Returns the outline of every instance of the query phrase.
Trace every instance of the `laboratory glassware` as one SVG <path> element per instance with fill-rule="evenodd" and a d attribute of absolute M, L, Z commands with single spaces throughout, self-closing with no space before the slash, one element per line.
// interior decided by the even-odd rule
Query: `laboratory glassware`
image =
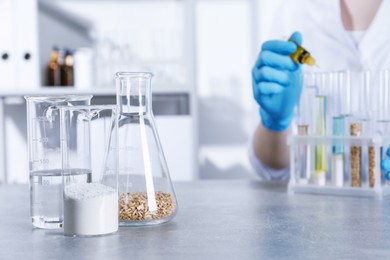
<path fill-rule="evenodd" d="M 303 86 L 300 98 L 297 107 L 296 120 L 298 125 L 307 125 L 309 129 L 308 130 L 308 134 L 313 133 L 314 119 L 315 117 L 313 108 L 314 106 L 314 99 L 318 94 L 318 88 L 315 82 L 315 73 L 305 73 L 303 77 Z"/>
<path fill-rule="evenodd" d="M 155 123 L 152 110 L 151 80 L 153 75 L 147 72 L 120 72 L 116 73 L 118 117 L 118 161 L 119 183 L 119 216 L 120 226 L 157 224 L 169 221 L 173 218 L 177 210 L 177 201 L 171 181 L 167 165 L 160 142 Z"/>
<path fill-rule="evenodd" d="M 373 136 L 375 127 L 375 123 L 374 116 L 377 114 L 376 103 L 374 99 L 377 86 L 375 79 L 377 79 L 377 73 L 372 71 L 362 71 L 360 74 L 360 84 L 356 85 L 356 90 L 358 97 L 358 104 L 359 104 L 356 115 L 351 120 L 355 121 L 351 123 L 351 135 L 369 136 Z M 356 165 L 353 171 L 351 170 L 351 185 L 354 187 L 360 187 L 361 185 L 365 185 L 367 179 L 370 187 L 374 187 L 375 183 L 375 150 L 374 146 L 363 146 L 359 147 L 353 147 L 355 154 L 353 158 L 351 153 L 351 163 Z M 356 170 L 358 159 L 357 154 L 358 150 L 360 155 L 360 170 L 358 175 Z M 354 128 L 357 131 L 353 131 Z"/>
<path fill-rule="evenodd" d="M 343 98 L 342 94 L 345 87 L 344 76 L 344 72 L 331 72 L 331 82 L 330 86 L 332 91 L 330 97 L 330 116 L 332 119 L 331 123 L 332 125 L 332 136 L 343 137 L 345 134 L 345 117 L 343 114 Z M 336 143 L 332 148 L 331 171 L 331 175 L 332 185 L 338 187 L 342 187 L 344 180 L 344 147 L 340 144 Z"/>
<path fill-rule="evenodd" d="M 347 125 L 347 123 L 348 119 L 352 116 L 351 87 L 350 77 L 350 73 L 347 69 L 347 71 L 340 71 L 338 72 L 336 93 L 335 93 L 338 104 L 340 111 L 340 116 L 343 116 L 346 123 L 345 125 Z M 346 128 L 344 134 L 348 134 L 348 130 Z"/>
<path fill-rule="evenodd" d="M 26 96 L 27 110 L 28 141 L 29 159 L 30 193 L 30 210 L 33 226 L 40 228 L 51 229 L 62 227 L 63 216 L 62 211 L 62 188 L 61 165 L 60 132 L 60 127 L 59 106 L 89 105 L 93 95 L 66 95 L 64 96 Z M 87 179 L 87 174 L 80 174 L 74 178 Z"/>
<path fill-rule="evenodd" d="M 378 90 L 376 94 L 377 108 L 378 107 L 376 124 L 377 126 L 376 132 L 381 135 L 390 136 L 390 91 L 389 70 L 380 70 L 379 73 L 379 77 Z M 390 148 L 390 143 L 385 143 L 383 147 L 381 147 L 381 159 L 387 159 L 387 154 L 386 152 L 389 146 Z M 390 180 L 390 173 L 382 170 L 382 174 L 387 177 L 386 178 L 387 181 Z"/>
<path fill-rule="evenodd" d="M 380 70 L 379 73 L 379 81 L 377 95 L 376 97 L 378 110 L 377 117 L 378 133 L 385 135 L 390 135 L 390 87 L 389 74 L 390 74 L 389 70 Z"/>
<path fill-rule="evenodd" d="M 333 186 L 341 187 L 343 186 L 344 178 L 344 148 L 342 144 L 336 143 L 332 148 L 332 182 Z M 340 137 L 344 136 L 345 131 L 344 128 L 345 127 L 344 123 L 344 117 L 342 116 L 334 116 L 333 119 L 333 136 L 337 136 Z"/>
<path fill-rule="evenodd" d="M 298 132 L 289 137 L 290 151 L 290 176 L 289 191 L 293 193 L 297 192 L 354 196 L 371 196 L 380 198 L 389 193 L 389 186 L 385 179 L 385 173 L 381 172 L 380 159 L 385 159 L 386 148 L 390 146 L 390 137 L 387 132 L 389 119 L 389 98 L 389 76 L 387 71 L 364 71 L 360 72 L 336 71 L 337 72 L 313 73 L 304 76 L 309 85 L 313 85 L 318 88 L 318 94 L 312 96 L 310 101 L 300 101 L 296 121 L 298 125 Z M 311 110 L 315 112 L 313 124 L 307 118 L 307 109 L 302 109 L 312 101 Z M 307 167 L 312 167 L 309 182 L 302 180 L 307 172 Z M 315 149 L 311 152 L 315 160 L 308 160 L 307 152 L 311 147 Z M 316 176 L 315 172 L 329 172 L 324 180 L 323 174 Z M 301 97 L 311 98 L 305 95 L 305 85 Z M 309 124 L 308 131 L 305 125 Z"/>
<path fill-rule="evenodd" d="M 309 179 L 310 175 L 311 164 L 310 163 L 311 147 L 309 146 L 298 146 L 297 149 L 297 156 L 298 154 L 297 161 L 297 181 L 300 183 L 307 183 Z M 304 125 L 300 124 L 302 125 L 298 125 L 298 135 L 301 136 L 307 136 L 308 134 L 309 127 L 308 125 Z"/>
<path fill-rule="evenodd" d="M 298 126 L 298 136 L 306 136 L 312 134 L 314 131 L 314 119 L 315 117 L 313 108 L 314 106 L 314 99 L 318 94 L 318 89 L 315 83 L 315 73 L 305 73 L 303 76 L 303 86 L 300 99 L 297 108 L 296 119 Z M 313 147 L 309 146 L 299 146 L 297 151 L 299 160 L 297 163 L 297 175 L 299 182 L 303 183 L 307 183 L 310 177 L 311 171 L 312 159 L 312 151 Z"/>
<path fill-rule="evenodd" d="M 326 184 L 327 160 L 327 151 L 326 146 L 322 145 L 317 145 L 315 148 L 315 171 L 312 175 L 314 183 L 322 186 Z M 327 97 L 325 96 L 315 96 L 315 132 L 316 136 L 326 136 L 326 121 L 327 117 L 326 113 L 327 109 L 326 105 Z"/>
<path fill-rule="evenodd" d="M 93 236 L 113 233 L 118 230 L 118 197 L 117 166 L 116 105 L 97 105 L 93 106 L 60 107 L 61 131 L 62 169 L 63 183 L 63 201 L 64 218 L 63 227 L 64 235 L 73 236 Z M 84 175 L 88 178 L 79 179 L 78 175 Z"/>
<path fill-rule="evenodd" d="M 362 172 L 361 168 L 362 160 L 362 151 L 361 146 L 351 146 L 350 151 L 350 162 L 351 186 L 354 187 L 360 187 L 361 185 L 361 180 Z M 361 136 L 361 124 L 357 123 L 352 123 L 350 126 L 350 130 L 351 136 Z"/>

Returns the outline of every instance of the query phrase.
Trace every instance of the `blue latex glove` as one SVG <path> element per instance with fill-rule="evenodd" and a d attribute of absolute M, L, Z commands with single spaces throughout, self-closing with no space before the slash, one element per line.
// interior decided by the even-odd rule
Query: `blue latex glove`
<path fill-rule="evenodd" d="M 382 160 L 381 162 L 381 166 L 382 170 L 384 170 L 386 172 L 385 176 L 387 180 L 390 180 L 390 148 L 388 148 L 386 153 L 388 157 Z"/>
<path fill-rule="evenodd" d="M 290 126 L 294 113 L 294 108 L 299 99 L 302 87 L 301 70 L 301 65 L 293 61 L 288 55 L 294 53 L 297 47 L 295 43 L 287 41 L 276 40 L 272 40 L 264 43 L 255 65 L 252 70 L 252 82 L 254 98 L 260 106 L 260 114 L 263 126 L 272 131 L 281 131 L 285 130 Z M 300 32 L 296 32 L 291 35 L 290 39 L 294 40 L 297 43 L 301 45 L 302 39 Z"/>

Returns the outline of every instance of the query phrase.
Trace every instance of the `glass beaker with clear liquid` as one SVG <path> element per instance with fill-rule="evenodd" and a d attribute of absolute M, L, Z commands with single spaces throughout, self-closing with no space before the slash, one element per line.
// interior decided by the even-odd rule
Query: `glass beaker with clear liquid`
<path fill-rule="evenodd" d="M 118 115 L 117 125 L 118 133 L 118 144 L 119 202 L 119 220 L 120 226 L 126 226 L 156 224 L 167 222 L 173 218 L 177 211 L 177 201 L 171 181 L 167 165 L 157 132 L 152 111 L 151 79 L 153 74 L 145 72 L 120 72 L 116 74 Z"/>
<path fill-rule="evenodd" d="M 93 95 L 65 95 L 63 96 L 25 96 L 27 103 L 27 115 L 29 162 L 30 188 L 30 211 L 32 219 L 32 223 L 34 227 L 49 229 L 61 228 L 63 219 L 62 208 L 62 186 L 61 163 L 60 121 L 59 110 L 59 106 L 89 105 Z M 71 173 L 75 178 L 84 179 L 90 178 L 90 173 L 80 171 L 76 171 Z"/>
<path fill-rule="evenodd" d="M 116 149 L 108 149 L 116 147 L 116 120 L 115 105 L 93 105 L 91 106 L 72 106 L 60 108 L 61 128 L 61 140 L 62 160 L 64 217 L 63 227 L 64 235 L 73 236 L 94 236 L 115 233 L 118 229 L 118 201 L 117 178 L 117 153 Z M 91 178 L 81 179 L 71 173 L 76 171 L 89 173 Z"/>

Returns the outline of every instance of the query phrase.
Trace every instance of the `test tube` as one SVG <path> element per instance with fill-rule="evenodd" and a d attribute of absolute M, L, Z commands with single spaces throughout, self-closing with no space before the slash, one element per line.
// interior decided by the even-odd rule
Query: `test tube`
<path fill-rule="evenodd" d="M 311 73 L 305 73 L 304 76 L 303 87 L 301 95 L 300 100 L 297 107 L 297 113 L 298 135 L 303 136 L 309 135 L 312 130 L 314 114 L 313 113 L 314 99 L 318 92 L 318 90 L 315 84 L 315 74 Z M 311 152 L 312 150 L 311 145 L 303 145 L 298 147 L 298 163 L 297 176 L 299 181 L 303 183 L 307 183 L 310 175 L 311 164 Z"/>
<path fill-rule="evenodd" d="M 297 178 L 298 182 L 306 184 L 308 180 L 308 174 L 310 171 L 310 146 L 308 145 L 301 145 L 299 146 L 298 147 L 298 161 Z M 298 135 L 303 136 L 307 136 L 309 127 L 308 125 L 298 125 Z"/>
<path fill-rule="evenodd" d="M 327 151 L 325 145 L 316 145 L 315 150 L 315 179 L 318 185 L 324 186 L 326 182 L 327 160 Z M 326 96 L 315 96 L 315 132 L 317 136 L 325 136 L 326 132 L 326 100 L 327 100 Z"/>
<path fill-rule="evenodd" d="M 390 123 L 390 92 L 389 75 L 389 71 L 387 70 L 383 70 L 379 72 L 379 82 L 378 86 L 379 88 L 377 94 L 378 116 L 377 120 L 378 128 L 378 132 L 381 134 L 386 135 L 390 134 L 390 127 L 389 129 Z"/>
<path fill-rule="evenodd" d="M 328 73 L 322 72 L 316 74 L 316 85 L 318 88 L 318 95 L 322 96 L 326 96 L 329 95 L 331 91 L 330 90 L 331 73 L 327 72 Z"/>
<path fill-rule="evenodd" d="M 364 71 L 362 74 L 362 84 L 359 95 L 360 99 L 360 109 L 359 116 L 362 122 L 362 126 L 361 133 L 366 136 L 371 136 L 374 134 L 373 127 L 373 123 L 374 123 L 372 119 L 374 114 L 374 103 L 372 103 L 373 96 L 375 84 L 371 84 L 373 78 L 370 71 Z M 363 165 L 365 166 L 364 171 L 366 173 L 366 167 L 368 161 L 368 173 L 369 187 L 375 187 L 375 164 L 376 166 L 375 157 L 375 150 L 374 146 L 368 146 L 368 152 L 365 147 L 362 157 Z M 367 176 L 365 173 L 364 176 Z"/>
<path fill-rule="evenodd" d="M 351 93 L 350 73 L 347 69 L 347 71 L 340 71 L 338 74 L 338 83 L 340 94 L 341 114 L 345 117 L 350 117 L 352 114 Z"/>
<path fill-rule="evenodd" d="M 377 116 L 378 114 L 377 123 L 377 131 L 379 134 L 388 136 L 390 133 L 390 93 L 389 74 L 389 70 L 381 70 L 379 73 L 379 80 L 377 96 L 378 111 Z M 387 157 L 386 152 L 387 149 L 383 149 L 381 146 L 380 150 L 381 158 L 384 159 Z M 388 176 L 386 172 L 382 173 L 385 175 L 387 180 L 389 180 Z"/>
<path fill-rule="evenodd" d="M 344 150 L 342 145 L 334 145 L 332 148 L 332 183 L 334 186 L 341 187 L 343 186 L 343 179 L 344 165 L 343 150 Z M 343 116 L 339 116 L 337 117 L 333 117 L 333 136 L 343 136 L 344 134 L 344 118 Z"/>
<path fill-rule="evenodd" d="M 376 167 L 375 158 L 375 148 L 374 146 L 370 146 L 369 149 L 369 183 L 369 187 L 372 188 L 375 186 L 375 165 Z"/>
<path fill-rule="evenodd" d="M 318 94 L 318 88 L 315 81 L 315 74 L 311 73 L 306 73 L 304 76 L 304 86 L 302 90 L 301 95 L 297 109 L 297 125 L 308 125 L 309 129 L 308 130 L 308 134 L 313 133 L 314 117 L 314 113 L 313 108 L 315 104 L 315 98 Z"/>
<path fill-rule="evenodd" d="M 361 76 L 362 82 L 358 89 L 359 107 L 357 116 L 361 119 L 365 121 L 369 121 L 371 119 L 372 115 L 371 99 L 372 93 L 372 89 L 371 82 L 371 72 L 369 71 L 363 71 Z"/>
<path fill-rule="evenodd" d="M 343 82 L 340 82 L 338 76 L 339 78 L 340 73 L 335 73 L 335 77 L 332 84 L 333 88 L 332 99 L 332 111 L 333 115 L 332 120 L 332 135 L 336 137 L 340 136 L 344 136 L 345 130 L 344 128 L 345 124 L 345 118 L 342 114 L 342 89 L 344 86 Z M 332 183 L 334 186 L 341 187 L 343 186 L 344 160 L 343 156 L 344 150 L 342 145 L 338 144 L 332 147 Z"/>
<path fill-rule="evenodd" d="M 351 149 L 350 163 L 351 169 L 350 168 L 351 178 L 351 186 L 354 187 L 360 187 L 361 185 L 361 147 L 359 146 L 352 146 Z M 357 123 L 352 123 L 350 126 L 350 132 L 351 136 L 360 136 L 361 134 L 361 124 Z"/>

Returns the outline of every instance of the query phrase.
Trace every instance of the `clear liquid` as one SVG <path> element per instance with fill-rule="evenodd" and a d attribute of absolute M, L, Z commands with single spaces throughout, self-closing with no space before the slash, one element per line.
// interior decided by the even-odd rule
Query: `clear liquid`
<path fill-rule="evenodd" d="M 61 228 L 63 219 L 62 206 L 63 197 L 62 178 L 61 170 L 59 169 L 35 171 L 30 172 L 30 196 L 32 224 L 36 227 L 48 229 Z M 74 183 L 84 183 L 91 182 L 91 171 L 86 169 L 73 169 L 65 175 L 65 180 Z"/>

